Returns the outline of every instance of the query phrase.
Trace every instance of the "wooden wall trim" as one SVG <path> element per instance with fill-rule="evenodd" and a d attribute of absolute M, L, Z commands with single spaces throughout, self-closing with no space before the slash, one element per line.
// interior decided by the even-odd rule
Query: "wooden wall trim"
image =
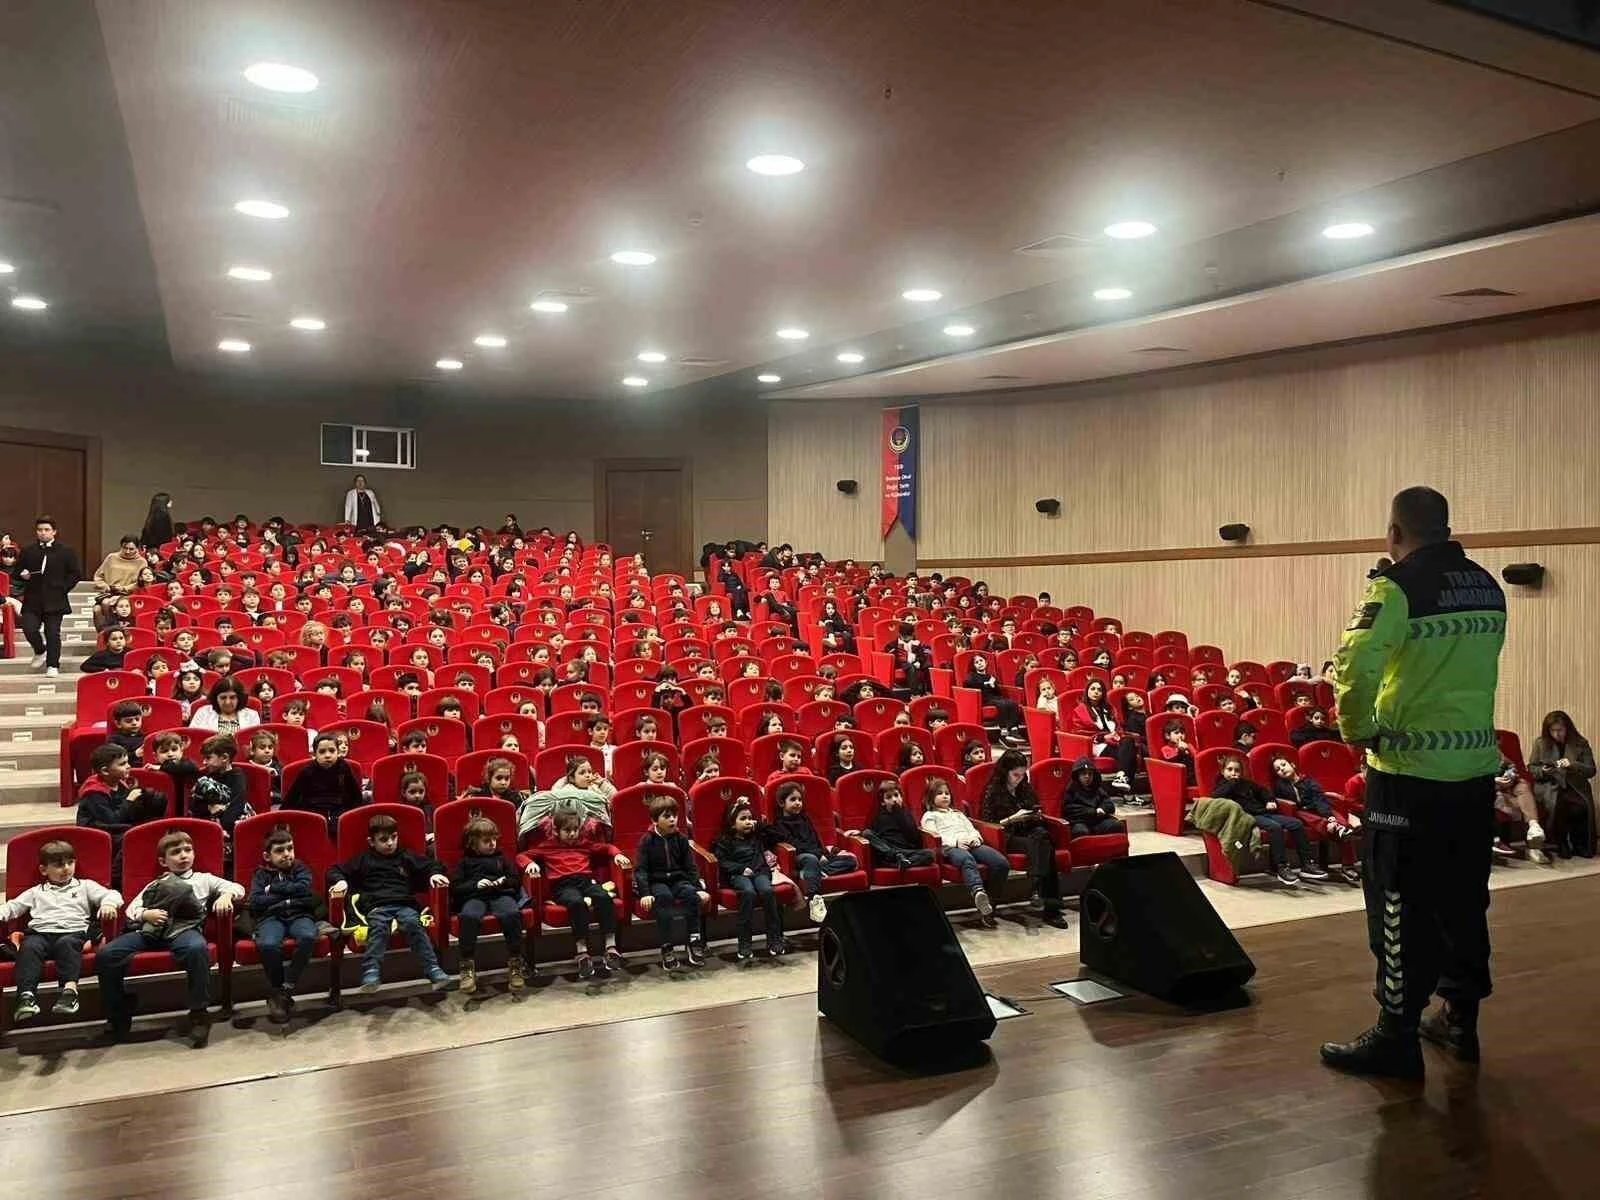
<path fill-rule="evenodd" d="M 918 559 L 917 569 L 946 571 L 956 569 L 1125 564 L 1172 561 L 1339 555 L 1384 552 L 1386 543 L 1380 538 L 1325 541 L 1179 547 L 1092 553 L 1001 557 L 977 557 Z M 1504 548 L 1534 546 L 1600 545 L 1600 527 L 1587 527 L 1458 534 L 1457 539 L 1466 548 Z"/>

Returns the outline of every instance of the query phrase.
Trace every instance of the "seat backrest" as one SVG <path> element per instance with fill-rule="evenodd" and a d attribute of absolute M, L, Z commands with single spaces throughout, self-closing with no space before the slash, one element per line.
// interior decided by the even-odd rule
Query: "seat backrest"
<path fill-rule="evenodd" d="M 725 815 L 731 805 L 739 801 L 749 801 L 760 820 L 768 820 L 765 792 L 761 785 L 748 778 L 725 776 L 695 784 L 688 792 L 688 804 L 693 820 L 692 836 L 697 843 L 709 848 L 721 832 Z"/>
<path fill-rule="evenodd" d="M 641 838 L 652 827 L 647 805 L 653 796 L 671 795 L 679 804 L 680 831 L 688 833 L 690 829 L 690 801 L 683 789 L 671 786 L 635 785 L 618 791 L 611 799 L 613 823 L 612 841 L 631 859 Z"/>
<path fill-rule="evenodd" d="M 55 841 L 69 841 L 76 853 L 76 874 L 78 878 L 91 880 L 105 887 L 111 884 L 112 842 L 110 834 L 103 830 L 73 825 L 59 825 L 32 829 L 10 837 L 6 844 L 5 864 L 8 893 L 13 899 L 29 887 L 42 881 L 38 860 L 39 851 L 45 844 Z"/>
<path fill-rule="evenodd" d="M 677 783 L 682 769 L 678 747 L 663 737 L 652 741 L 634 740 L 624 741 L 612 750 L 611 781 L 620 788 L 644 782 L 644 761 L 650 754 L 659 753 L 668 759 L 668 781 Z M 663 714 L 660 726 L 664 733 L 670 729 L 670 719 Z"/>
<path fill-rule="evenodd" d="M 454 792 L 458 797 L 470 789 L 485 785 L 484 775 L 488 762 L 496 760 L 509 761 L 512 767 L 512 788 L 518 791 L 528 791 L 532 785 L 532 757 L 526 754 L 489 748 L 464 754 L 455 760 L 451 772 L 454 782 Z"/>
<path fill-rule="evenodd" d="M 426 817 L 422 809 L 399 803 L 372 803 L 341 813 L 338 823 L 337 850 L 339 861 L 347 862 L 363 851 L 368 845 L 368 823 L 372 817 L 382 814 L 393 817 L 398 824 L 401 848 L 415 854 L 426 854 Z"/>
<path fill-rule="evenodd" d="M 1232 748 L 1234 744 L 1234 732 L 1242 718 L 1237 714 L 1214 709 L 1200 713 L 1194 718 L 1193 725 L 1198 746 L 1202 750 L 1217 748 Z"/>
<path fill-rule="evenodd" d="M 926 729 L 913 726 L 892 726 L 879 732 L 873 740 L 875 762 L 885 770 L 899 771 L 901 756 L 905 747 L 914 744 L 921 748 L 925 764 L 935 762 L 935 752 L 932 733 Z"/>
<path fill-rule="evenodd" d="M 182 832 L 188 834 L 195 848 L 194 869 L 220 876 L 224 874 L 224 840 L 222 826 L 213 821 L 181 817 L 168 817 L 134 826 L 125 833 L 122 848 L 123 874 L 123 895 L 130 900 L 164 871 L 157 857 L 157 845 L 168 832 Z"/>
<path fill-rule="evenodd" d="M 108 708 L 116 702 L 129 699 L 142 700 L 147 698 L 146 681 L 140 672 L 128 670 L 116 670 L 81 675 L 76 681 L 75 725 L 97 724 L 106 720 Z"/>
<path fill-rule="evenodd" d="M 471 725 L 471 743 L 479 750 L 498 749 L 502 738 L 507 735 L 514 735 L 518 740 L 520 752 L 529 756 L 537 752 L 540 744 L 540 727 L 537 719 L 511 713 L 481 716 Z"/>
<path fill-rule="evenodd" d="M 427 781 L 427 794 L 430 804 L 437 806 L 450 798 L 450 765 L 442 756 L 403 752 L 386 755 L 371 767 L 372 795 L 375 802 L 400 803 L 400 780 L 406 774 L 414 772 L 422 774 Z"/>
<path fill-rule="evenodd" d="M 323 817 L 314 812 L 291 810 L 259 812 L 237 823 L 233 837 L 234 857 L 232 878 L 248 890 L 255 870 L 263 864 L 263 847 L 267 835 L 277 828 L 286 828 L 293 835 L 296 860 L 305 863 L 312 873 L 314 893 L 321 894 L 327 869 L 337 861 L 334 846 Z"/>
<path fill-rule="evenodd" d="M 493 820 L 498 827 L 500 851 L 514 857 L 517 840 L 517 813 L 512 802 L 492 797 L 466 797 L 439 805 L 434 813 L 435 853 L 448 871 L 456 865 L 464 855 L 462 837 L 468 823 L 479 816 Z"/>
<path fill-rule="evenodd" d="M 604 754 L 600 747 L 575 744 L 549 746 L 538 753 L 533 759 L 534 789 L 543 790 L 552 787 L 566 774 L 568 759 L 573 756 L 585 757 L 597 773 L 604 774 Z"/>
<path fill-rule="evenodd" d="M 1297 763 L 1297 756 L 1295 748 L 1285 743 L 1264 741 L 1252 748 L 1248 756 L 1250 774 L 1254 781 L 1270 789 L 1274 784 L 1276 778 L 1271 765 L 1273 759 L 1281 755 Z"/>
<path fill-rule="evenodd" d="M 825 844 L 830 844 L 835 836 L 833 819 L 834 799 L 833 789 L 826 779 L 816 775 L 782 775 L 768 781 L 764 788 L 763 819 L 769 821 L 774 820 L 778 814 L 777 794 L 780 787 L 791 783 L 799 785 L 803 789 L 806 812 Z"/>
<path fill-rule="evenodd" d="M 952 722 L 933 732 L 934 758 L 938 763 L 957 771 L 961 769 L 961 750 L 968 742 L 975 741 L 987 746 L 988 742 L 987 732 L 981 725 L 967 722 Z"/>
<path fill-rule="evenodd" d="M 903 712 L 910 716 L 907 707 L 903 702 L 887 697 L 876 697 L 858 702 L 853 707 L 853 715 L 859 730 L 866 735 L 874 735 L 893 726 L 896 717 Z"/>
<path fill-rule="evenodd" d="M 697 764 L 706 755 L 713 754 L 717 757 L 721 774 L 747 778 L 751 773 L 748 766 L 748 751 L 744 743 L 732 737 L 701 737 L 684 741 L 682 749 L 682 760 L 686 781 L 692 783 Z"/>
<path fill-rule="evenodd" d="M 1344 794 L 1349 777 L 1356 774 L 1361 764 L 1361 754 L 1341 741 L 1316 741 L 1305 744 L 1298 748 L 1297 763 L 1301 773 L 1315 779 L 1324 790 L 1336 794 Z"/>
<path fill-rule="evenodd" d="M 905 771 L 899 776 L 905 806 L 919 824 L 924 807 L 928 785 L 937 780 L 949 784 L 956 805 L 964 807 L 967 799 L 966 782 L 956 770 L 937 764 L 928 764 Z"/>
<path fill-rule="evenodd" d="M 892 772 L 876 770 L 863 770 L 850 773 L 840 778 L 834 786 L 836 810 L 842 829 L 865 829 L 869 824 L 876 805 L 879 790 L 883 782 L 898 779 Z"/>
<path fill-rule="evenodd" d="M 318 730 L 319 734 L 344 735 L 348 741 L 349 749 L 348 758 L 358 763 L 369 773 L 373 764 L 391 752 L 389 727 L 378 722 L 355 719 L 337 721 Z"/>

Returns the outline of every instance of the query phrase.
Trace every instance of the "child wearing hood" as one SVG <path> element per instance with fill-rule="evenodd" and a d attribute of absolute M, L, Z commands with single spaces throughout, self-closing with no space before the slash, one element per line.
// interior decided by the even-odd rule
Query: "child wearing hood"
<path fill-rule="evenodd" d="M 1092 758 L 1083 755 L 1073 763 L 1071 776 L 1063 796 L 1063 814 L 1074 837 L 1123 833 L 1127 830 L 1125 823 L 1115 817 L 1116 800 L 1104 783 L 1101 775 Z"/>

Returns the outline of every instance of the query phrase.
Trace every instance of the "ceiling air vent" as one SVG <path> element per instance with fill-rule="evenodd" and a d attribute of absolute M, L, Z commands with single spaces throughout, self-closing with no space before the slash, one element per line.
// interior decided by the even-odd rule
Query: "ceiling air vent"
<path fill-rule="evenodd" d="M 1465 306 L 1486 305 L 1508 298 L 1512 298 L 1519 294 L 1490 287 L 1478 287 L 1443 294 L 1436 298 L 1448 303 Z"/>
<path fill-rule="evenodd" d="M 1020 375 L 1010 374 L 987 374 L 979 377 L 979 382 L 990 382 L 994 383 L 1009 382 L 1016 382 L 1025 381 L 1026 377 Z"/>
<path fill-rule="evenodd" d="M 676 359 L 677 364 L 684 367 L 704 369 L 721 367 L 729 365 L 729 360 L 717 359 L 708 357 L 687 355 Z"/>
<path fill-rule="evenodd" d="M 312 140 L 326 140 L 331 122 L 325 108 L 241 96 L 223 96 L 221 116 L 223 124 L 233 130 L 277 136 L 294 136 Z"/>
<path fill-rule="evenodd" d="M 1184 354 L 1191 353 L 1187 348 L 1159 345 L 1139 348 L 1129 352 L 1133 354 L 1144 355 L 1163 355 Z"/>
<path fill-rule="evenodd" d="M 555 301 L 564 303 L 571 307 L 590 304 L 596 301 L 598 297 L 592 288 L 581 288 L 577 289 L 543 289 L 532 297 L 532 302 L 547 301 Z"/>
<path fill-rule="evenodd" d="M 1068 256 L 1095 244 L 1091 239 L 1074 235 L 1058 234 L 1015 249 L 1013 253 L 1035 257 L 1058 259 Z"/>

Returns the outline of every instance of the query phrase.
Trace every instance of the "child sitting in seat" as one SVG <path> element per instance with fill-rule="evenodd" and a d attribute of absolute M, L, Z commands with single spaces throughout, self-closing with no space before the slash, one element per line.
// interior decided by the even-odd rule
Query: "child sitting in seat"
<path fill-rule="evenodd" d="M 451 979 L 438 963 L 436 952 L 421 917 L 415 894 L 432 887 L 448 886 L 449 880 L 438 861 L 400 849 L 399 828 L 396 818 L 380 812 L 368 820 L 368 846 L 347 863 L 333 865 L 328 872 L 330 898 L 356 893 L 350 902 L 365 923 L 368 931 L 359 990 L 369 993 L 379 988 L 381 965 L 393 927 L 405 936 L 435 991 L 447 990 Z M 319 754 L 324 746 L 319 739 Z"/>
<path fill-rule="evenodd" d="M 210 1027 L 208 987 L 210 964 L 206 937 L 201 928 L 209 909 L 218 913 L 230 913 L 234 900 L 244 896 L 244 889 L 236 883 L 194 869 L 195 848 L 188 833 L 174 832 L 164 835 L 157 844 L 157 856 L 165 872 L 130 901 L 125 914 L 133 927 L 101 948 L 95 956 L 100 998 L 110 1041 L 123 1041 L 131 1030 L 132 1014 L 125 991 L 125 976 L 134 954 L 167 949 L 186 973 L 188 997 L 189 1039 L 195 1049 L 208 1044 Z"/>
<path fill-rule="evenodd" d="M 1191 787 L 1196 786 L 1196 772 L 1194 755 L 1188 743 L 1184 725 L 1179 721 L 1174 720 L 1166 723 L 1163 727 L 1163 741 L 1159 751 L 1163 760 L 1181 765 L 1185 772 L 1185 785 Z"/>
<path fill-rule="evenodd" d="M 1039 681 L 1034 703 L 1034 707 L 1042 711 L 1052 714 L 1057 714 L 1059 710 L 1059 701 L 1054 684 L 1048 677 Z"/>
<path fill-rule="evenodd" d="M 798 774 L 811 774 L 804 762 L 804 749 L 801 742 L 786 740 L 779 745 L 778 763 L 775 769 L 770 773 L 766 782 L 770 784 L 782 776 Z"/>
<path fill-rule="evenodd" d="M 340 756 L 338 738 L 332 734 L 320 734 L 314 739 L 312 760 L 301 768 L 298 775 L 286 790 L 282 803 L 284 809 L 316 812 L 326 819 L 330 836 L 336 836 L 339 817 L 345 812 L 360 806 L 362 802 L 360 782 L 350 764 Z"/>
<path fill-rule="evenodd" d="M 605 840 L 597 823 L 586 821 L 575 807 L 558 807 L 548 822 L 549 827 L 527 853 L 529 876 L 545 875 L 549 898 L 566 909 L 577 949 L 576 968 L 580 979 L 585 980 L 623 970 L 624 960 L 616 944 L 616 913 L 612 895 L 593 875 L 594 856 L 607 856 L 620 872 L 633 866 L 620 849 Z M 604 944 L 597 947 L 590 924 L 597 926 Z"/>
<path fill-rule="evenodd" d="M 1328 873 L 1312 861 L 1311 849 L 1303 824 L 1296 818 L 1280 812 L 1272 793 L 1246 777 L 1243 759 L 1231 755 L 1222 761 L 1221 773 L 1213 785 L 1212 796 L 1234 800 L 1251 817 L 1268 842 L 1270 866 L 1280 882 L 1294 887 L 1303 879 L 1320 881 L 1328 879 Z M 1288 862 L 1285 837 L 1293 839 L 1301 867 L 1298 873 Z"/>
<path fill-rule="evenodd" d="M 1295 760 L 1282 753 L 1273 756 L 1271 765 L 1274 776 L 1272 792 L 1275 799 L 1286 801 L 1296 806 L 1296 816 L 1313 835 L 1320 835 L 1318 854 L 1320 865 L 1353 886 L 1362 886 L 1361 874 L 1355 867 L 1344 863 L 1343 847 L 1358 836 L 1359 818 L 1352 824 L 1337 812 L 1316 780 L 1300 773 Z M 1341 847 L 1341 863 L 1330 864 L 1329 844 Z"/>
<path fill-rule="evenodd" d="M 1025 744 L 1026 736 L 1022 726 L 1023 719 L 1020 706 L 1004 693 L 998 681 L 989 669 L 987 658 L 980 653 L 972 657 L 968 671 L 962 686 L 980 692 L 980 705 L 994 707 L 997 712 L 1000 739 L 1005 746 L 1019 746 Z"/>
<path fill-rule="evenodd" d="M 585 718 L 584 724 L 588 737 L 588 745 L 601 751 L 605 776 L 610 777 L 616 747 L 609 742 L 612 726 L 610 719 L 598 712 L 594 712 Z"/>
<path fill-rule="evenodd" d="M 233 765 L 238 751 L 236 739 L 230 734 L 215 734 L 203 743 L 204 766 L 189 788 L 188 816 L 215 821 L 222 826 L 226 839 L 230 844 L 235 824 L 252 813 L 246 801 L 247 782 L 243 771 Z"/>
<path fill-rule="evenodd" d="M 907 740 L 900 748 L 897 767 L 898 772 L 902 774 L 906 771 L 925 764 L 926 756 L 920 744 L 912 740 Z"/>
<path fill-rule="evenodd" d="M 1307 713 L 1305 723 L 1290 733 L 1290 740 L 1297 748 L 1318 741 L 1342 741 L 1336 728 L 1329 724 L 1326 709 L 1312 706 Z"/>
<path fill-rule="evenodd" d="M 780 901 L 772 879 L 765 839 L 757 828 L 759 824 L 749 799 L 734 800 L 725 812 L 721 830 L 712 847 L 722 879 L 735 891 L 738 903 L 736 923 L 738 961 L 749 961 L 753 956 L 753 912 L 756 901 L 760 900 L 765 914 L 766 952 L 769 957 L 776 958 L 785 954 Z"/>
<path fill-rule="evenodd" d="M 674 949 L 673 932 L 675 917 L 683 918 L 689 964 L 698 967 L 705 962 L 705 949 L 700 922 L 700 906 L 710 900 L 695 865 L 694 853 L 689 839 L 678 830 L 678 805 L 672 795 L 651 796 L 648 807 L 653 826 L 641 839 L 635 859 L 635 887 L 644 911 L 654 913 L 659 936 L 661 964 L 665 970 L 674 971 L 680 965 Z"/>
<path fill-rule="evenodd" d="M 491 797 L 505 800 L 518 807 L 527 799 L 526 794 L 512 787 L 516 767 L 510 759 L 495 757 L 485 763 L 479 784 L 468 790 L 465 795 L 475 797 Z"/>
<path fill-rule="evenodd" d="M 56 839 L 42 844 L 38 854 L 38 873 L 43 879 L 0 906 L 0 922 L 11 922 L 28 917 L 18 950 L 16 971 L 17 1001 L 13 1019 L 20 1024 L 40 1014 L 37 993 L 46 960 L 55 962 L 59 989 L 52 1011 L 59 1016 L 73 1016 L 80 1011 L 78 988 L 81 972 L 83 947 L 88 938 L 90 920 L 97 919 L 104 928 L 114 922 L 123 900 L 119 893 L 92 880 L 76 877 L 76 852 L 71 842 Z"/>
<path fill-rule="evenodd" d="M 651 751 L 644 756 L 641 766 L 642 782 L 654 785 L 666 785 L 670 783 L 671 763 L 666 754 L 658 751 Z"/>
<path fill-rule="evenodd" d="M 1115 817 L 1116 800 L 1104 783 L 1092 757 L 1082 756 L 1075 761 L 1062 800 L 1063 817 L 1068 823 L 1073 837 L 1126 833 L 1126 824 Z"/>
<path fill-rule="evenodd" d="M 775 798 L 777 815 L 771 831 L 776 840 L 793 846 L 801 896 L 806 901 L 810 918 L 819 923 L 826 917 L 827 909 L 820 890 L 822 877 L 848 873 L 856 870 L 859 864 L 853 854 L 839 851 L 835 846 L 825 845 L 805 809 L 805 788 L 801 783 L 791 781 L 779 785 Z"/>
<path fill-rule="evenodd" d="M 81 669 L 85 674 L 123 669 L 125 658 L 129 643 L 129 634 L 123 627 L 111 627 L 102 635 L 103 647 L 90 654 L 83 662 Z"/>
<path fill-rule="evenodd" d="M 261 864 L 253 873 L 247 906 L 255 921 L 254 939 L 269 989 L 267 1002 L 270 1021 L 281 1024 L 289 1019 L 296 983 L 310 961 L 318 939 L 319 898 L 314 892 L 311 868 L 296 859 L 293 835 L 288 828 L 278 827 L 269 832 L 262 843 Z M 286 938 L 293 938 L 296 946 L 286 971 L 282 952 Z"/>
<path fill-rule="evenodd" d="M 612 826 L 610 802 L 616 791 L 612 784 L 598 775 L 587 758 L 577 753 L 567 757 L 565 775 L 552 788 L 535 791 L 522 802 L 518 810 L 518 836 L 525 841 L 539 824 L 559 806 L 576 808 L 586 820 L 597 821 L 608 834 Z"/>
<path fill-rule="evenodd" d="M 1255 747 L 1258 730 L 1254 725 L 1248 722 L 1240 721 L 1234 726 L 1234 736 L 1235 748 L 1242 754 L 1247 755 Z"/>
<path fill-rule="evenodd" d="M 131 770 L 126 750 L 109 742 L 91 753 L 89 776 L 79 790 L 75 823 L 79 826 L 104 830 L 111 836 L 113 844 L 112 887 L 121 886 L 121 845 L 123 834 L 134 825 L 165 815 L 168 800 L 163 794 L 127 785 Z"/>
<path fill-rule="evenodd" d="M 1009 861 L 1003 853 L 984 843 L 982 836 L 964 813 L 955 808 L 953 795 L 947 780 L 931 779 L 925 793 L 921 829 L 939 839 L 943 856 L 960 871 L 964 884 L 968 887 L 981 923 L 985 928 L 995 928 L 994 905 L 989 892 L 1001 893 L 1010 870 Z"/>
<path fill-rule="evenodd" d="M 827 778 L 831 784 L 836 784 L 843 776 L 861 768 L 857 760 L 857 753 L 854 741 L 848 735 L 833 738 L 828 748 L 828 761 Z"/>
<path fill-rule="evenodd" d="M 459 990 L 470 995 L 477 987 L 475 953 L 481 923 L 486 915 L 495 917 L 508 947 L 508 989 L 515 994 L 525 989 L 530 972 L 530 960 L 525 954 L 522 915 L 521 871 L 499 845 L 499 827 L 494 820 L 479 816 L 469 821 L 462 833 L 462 855 L 450 877 L 451 897 L 459 922 Z"/>
<path fill-rule="evenodd" d="M 128 754 L 130 766 L 137 768 L 142 765 L 141 754 L 144 738 L 142 727 L 145 712 L 138 701 L 125 700 L 113 705 L 109 714 L 111 727 L 107 735 L 107 742 L 122 747 Z"/>

